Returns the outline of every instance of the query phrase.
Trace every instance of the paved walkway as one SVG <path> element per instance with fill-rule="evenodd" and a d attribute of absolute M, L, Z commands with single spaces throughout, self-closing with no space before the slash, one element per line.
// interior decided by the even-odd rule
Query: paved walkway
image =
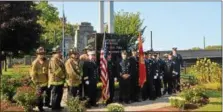
<path fill-rule="evenodd" d="M 168 103 L 168 99 L 169 95 L 164 95 L 166 96 L 163 96 L 159 98 L 154 101 L 148 100 L 140 102 L 137 102 L 129 104 L 124 104 L 125 108 L 125 111 L 143 111 L 156 109 L 166 107 L 171 105 Z M 99 106 L 98 108 L 94 107 L 86 110 L 89 111 L 106 111 L 106 110 L 105 106 Z M 65 104 L 67 97 L 67 89 L 65 89 L 64 92 L 62 101 L 61 105 L 64 107 L 66 107 L 66 104 Z M 52 112 L 51 109 L 45 108 L 44 108 L 46 112 Z M 62 109 L 64 110 L 60 112 L 68 112 L 66 108 L 64 109 Z M 34 110 L 38 110 L 36 107 Z"/>

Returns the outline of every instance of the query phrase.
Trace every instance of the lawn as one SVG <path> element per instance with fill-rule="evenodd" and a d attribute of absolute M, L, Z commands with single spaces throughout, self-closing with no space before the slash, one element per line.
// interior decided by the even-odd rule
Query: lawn
<path fill-rule="evenodd" d="M 28 65 L 29 66 L 25 65 L 14 65 L 13 68 L 8 68 L 6 73 L 3 69 L 3 76 L 10 76 L 16 78 L 17 78 L 21 77 L 25 75 L 29 75 L 29 72 L 30 66 Z"/>
<path fill-rule="evenodd" d="M 210 100 L 209 104 L 206 105 L 195 110 L 196 111 L 222 111 L 222 95 L 221 91 L 212 90 L 208 90 L 208 95 L 210 98 Z"/>

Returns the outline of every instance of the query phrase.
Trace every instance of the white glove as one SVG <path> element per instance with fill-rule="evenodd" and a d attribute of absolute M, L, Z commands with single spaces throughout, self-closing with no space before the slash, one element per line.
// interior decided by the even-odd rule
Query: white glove
<path fill-rule="evenodd" d="M 157 79 L 157 76 L 154 76 L 154 79 Z"/>
<path fill-rule="evenodd" d="M 160 76 L 160 80 L 161 79 L 164 77 Z"/>
<path fill-rule="evenodd" d="M 85 81 L 85 84 L 88 85 L 89 85 L 89 81 Z"/>
<path fill-rule="evenodd" d="M 117 78 L 114 78 L 114 81 L 117 82 Z"/>

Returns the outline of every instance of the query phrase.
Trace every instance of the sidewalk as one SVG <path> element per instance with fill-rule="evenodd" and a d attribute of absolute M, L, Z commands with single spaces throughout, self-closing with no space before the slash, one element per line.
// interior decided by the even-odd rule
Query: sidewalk
<path fill-rule="evenodd" d="M 157 109 L 169 106 L 171 105 L 168 103 L 168 99 L 169 95 L 164 95 L 166 96 L 163 96 L 159 98 L 154 101 L 148 100 L 140 102 L 137 102 L 129 104 L 124 104 L 125 108 L 125 111 L 143 111 Z M 67 99 L 67 89 L 64 89 L 64 92 L 62 101 L 61 105 L 64 107 L 65 107 L 65 109 L 59 112 L 68 112 L 67 108 L 66 108 L 66 104 L 65 103 Z M 106 111 L 106 107 L 104 106 L 101 106 L 97 107 L 93 107 L 89 109 L 86 110 L 88 111 Z M 44 108 L 46 112 L 52 112 L 51 109 L 45 108 Z M 38 110 L 36 107 L 34 110 Z"/>

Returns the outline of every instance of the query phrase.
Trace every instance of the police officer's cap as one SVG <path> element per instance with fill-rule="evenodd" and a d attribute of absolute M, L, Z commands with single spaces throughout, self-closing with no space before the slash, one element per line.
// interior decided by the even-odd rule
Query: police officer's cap
<path fill-rule="evenodd" d="M 89 50 L 88 55 L 92 55 L 96 54 L 95 51 L 90 51 Z"/>
<path fill-rule="evenodd" d="M 37 47 L 36 54 L 44 54 L 45 52 L 44 48 L 43 47 L 39 47 L 38 49 Z"/>
<path fill-rule="evenodd" d="M 122 50 L 121 53 L 122 54 L 127 55 L 127 51 L 126 50 Z"/>
<path fill-rule="evenodd" d="M 134 48 L 133 47 L 132 52 L 137 52 L 137 50 L 138 49 Z"/>
<path fill-rule="evenodd" d="M 166 52 L 163 56 L 163 57 L 167 57 L 168 55 Z"/>
<path fill-rule="evenodd" d="M 177 50 L 177 47 L 173 47 L 172 50 Z"/>
<path fill-rule="evenodd" d="M 57 46 L 52 49 L 52 53 L 57 53 L 61 52 L 60 46 Z"/>
<path fill-rule="evenodd" d="M 173 54 L 174 53 L 170 52 L 167 54 L 172 56 Z"/>

